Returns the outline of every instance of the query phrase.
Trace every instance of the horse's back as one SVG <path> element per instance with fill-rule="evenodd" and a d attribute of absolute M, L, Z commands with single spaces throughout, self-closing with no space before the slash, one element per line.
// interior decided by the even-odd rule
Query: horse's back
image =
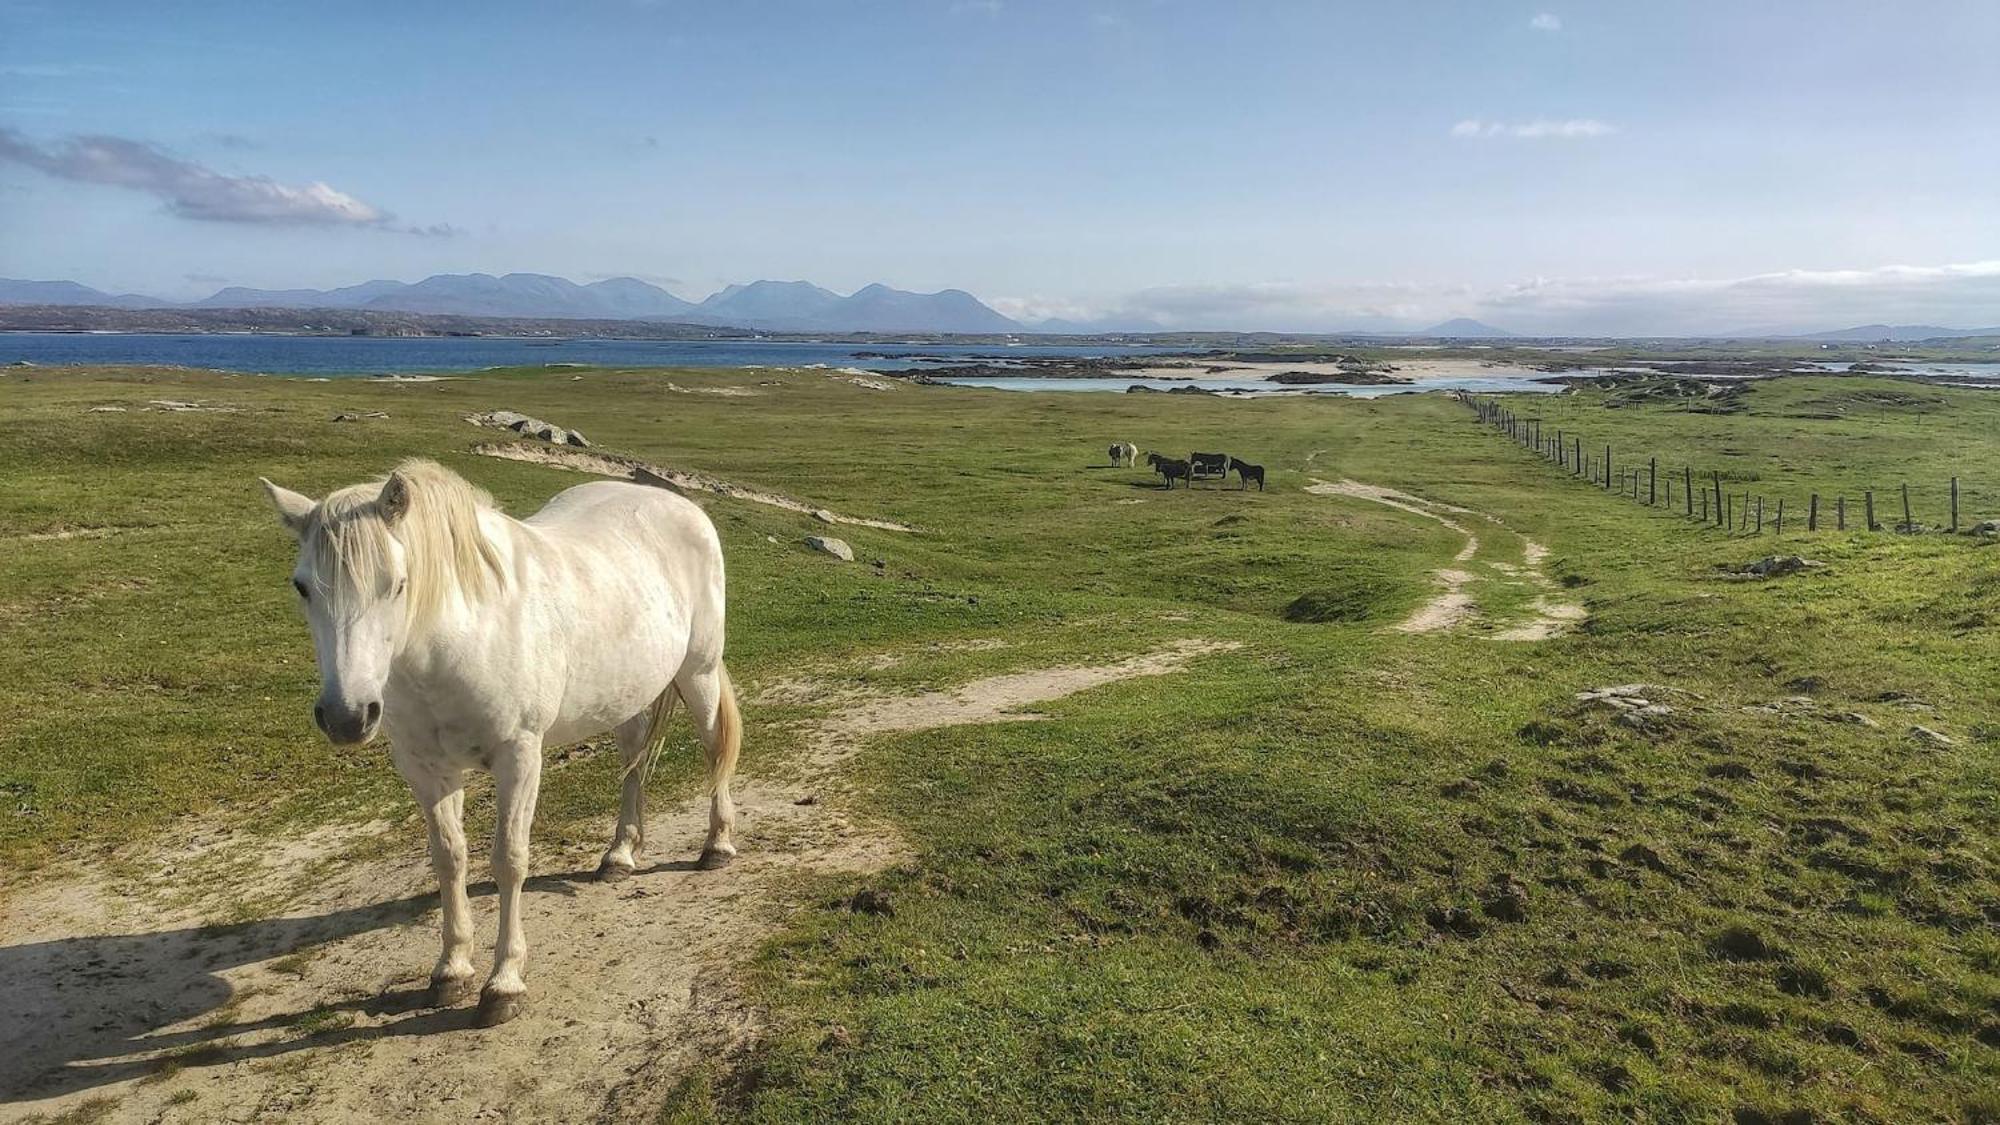
<path fill-rule="evenodd" d="M 642 529 L 653 533 L 672 532 L 709 544 L 717 543 L 715 530 L 705 511 L 689 499 L 669 489 L 621 481 L 596 481 L 568 488 L 551 499 L 524 523 L 542 532 L 575 542 Z"/>
<path fill-rule="evenodd" d="M 699 505 L 671 490 L 628 482 L 599 481 L 568 488 L 523 522 L 554 556 L 561 557 L 572 572 L 625 586 L 642 588 L 664 584 L 697 621 L 711 610 L 719 619 L 724 591 L 722 547 L 713 524 Z"/>

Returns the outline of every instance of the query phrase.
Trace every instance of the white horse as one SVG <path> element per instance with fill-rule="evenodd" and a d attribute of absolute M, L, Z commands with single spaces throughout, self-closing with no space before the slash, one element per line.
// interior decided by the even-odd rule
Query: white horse
<path fill-rule="evenodd" d="M 740 746 L 740 716 L 724 664 L 724 567 L 718 536 L 702 509 L 674 492 L 630 483 L 593 482 L 563 491 L 527 521 L 509 518 L 484 493 L 435 463 L 412 459 L 385 480 L 343 488 L 318 501 L 262 481 L 300 549 L 292 580 L 311 630 L 322 681 L 314 721 L 335 744 L 365 743 L 380 727 L 428 822 L 430 851 L 442 896 L 442 951 L 431 976 L 434 1004 L 454 1005 L 471 990 L 472 919 L 466 895 L 467 851 L 462 824 L 463 778 L 475 766 L 495 775 L 497 808 L 492 863 L 501 909 L 494 967 L 482 990 L 477 1021 L 488 1027 L 515 1017 L 526 1000 L 521 900 L 544 747 L 615 730 L 624 761 L 623 791 L 615 833 L 598 871 L 606 881 L 629 877 L 644 841 L 644 786 L 676 694 L 686 702 L 706 752 L 711 803 L 702 868 L 720 867 L 735 855 L 730 781 Z"/>
<path fill-rule="evenodd" d="M 1109 456 L 1113 465 L 1128 468 L 1135 466 L 1138 453 L 1138 449 L 1134 444 L 1125 442 L 1113 443 L 1109 448 Z"/>

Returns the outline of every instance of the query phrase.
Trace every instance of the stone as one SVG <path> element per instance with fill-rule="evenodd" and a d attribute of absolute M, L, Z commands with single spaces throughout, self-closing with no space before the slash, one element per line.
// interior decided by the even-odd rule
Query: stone
<path fill-rule="evenodd" d="M 1809 569 L 1821 567 L 1822 563 L 1794 555 L 1788 556 L 1777 556 L 1773 555 L 1756 561 L 1739 568 L 1739 572 L 1759 577 L 1777 577 L 1799 573 Z"/>
<path fill-rule="evenodd" d="M 844 541 L 836 538 L 816 536 L 807 536 L 804 543 L 810 548 L 830 555 L 844 562 L 851 562 L 855 559 L 851 547 Z"/>
<path fill-rule="evenodd" d="M 1908 732 L 1908 737 L 1913 741 L 1941 748 L 1950 748 L 1956 746 L 1956 741 L 1951 737 L 1931 728 L 1920 725 L 1913 725 Z"/>

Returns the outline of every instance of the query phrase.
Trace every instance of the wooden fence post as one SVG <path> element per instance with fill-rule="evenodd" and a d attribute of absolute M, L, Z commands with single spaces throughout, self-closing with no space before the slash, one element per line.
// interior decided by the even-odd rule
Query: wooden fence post
<path fill-rule="evenodd" d="M 1870 532 L 1874 532 L 1880 530 L 1875 518 L 1873 494 L 1872 490 L 1865 490 L 1864 495 L 1865 529 Z"/>
<path fill-rule="evenodd" d="M 1959 506 L 1958 502 L 1959 484 L 1958 477 L 1951 477 L 1950 486 L 1951 507 L 1950 514 L 1950 529 L 1952 534 L 1957 534 L 1959 530 Z"/>
<path fill-rule="evenodd" d="M 1719 477 L 1719 472 L 1712 472 L 1714 496 L 1714 509 L 1717 522 L 1725 527 L 1723 494 Z"/>
<path fill-rule="evenodd" d="M 1784 513 L 1784 500 L 1781 496 L 1777 502 L 1776 519 L 1774 534 L 1781 537 L 1783 533 Z"/>
<path fill-rule="evenodd" d="M 1763 499 L 1760 495 L 1756 500 L 1756 514 L 1755 518 L 1756 528 L 1756 533 L 1761 536 L 1764 531 L 1764 516 Z"/>
<path fill-rule="evenodd" d="M 1649 458 L 1648 479 L 1648 501 L 1649 507 L 1658 503 L 1657 485 L 1657 457 Z"/>
<path fill-rule="evenodd" d="M 1817 525 L 1819 502 L 1819 497 L 1816 492 L 1810 495 L 1808 522 L 1808 532 L 1817 532 Z"/>
<path fill-rule="evenodd" d="M 1605 449 L 1604 468 L 1604 487 L 1608 490 L 1610 486 L 1613 463 L 1611 446 L 1608 443 Z"/>
<path fill-rule="evenodd" d="M 1843 494 L 1837 498 L 1837 530 L 1845 531 L 1845 499 Z"/>
<path fill-rule="evenodd" d="M 1704 523 L 1709 522 L 1709 497 L 1708 493 L 1705 489 L 1701 495 L 1701 518 Z"/>
<path fill-rule="evenodd" d="M 1686 514 L 1691 517 L 1694 513 L 1691 468 L 1684 466 L 1684 496 L 1686 504 Z"/>
<path fill-rule="evenodd" d="M 1903 482 L 1901 489 L 1904 519 L 1900 529 L 1905 533 L 1913 533 L 1915 529 L 1911 513 L 1908 485 Z"/>

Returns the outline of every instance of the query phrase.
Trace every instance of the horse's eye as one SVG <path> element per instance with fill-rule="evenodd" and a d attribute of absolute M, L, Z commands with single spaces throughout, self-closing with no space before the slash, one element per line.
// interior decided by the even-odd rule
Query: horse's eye
<path fill-rule="evenodd" d="M 403 596 L 407 587 L 407 578 L 398 581 L 395 591 L 394 596 L 399 598 Z"/>
<path fill-rule="evenodd" d="M 296 591 L 301 599 L 310 600 L 310 595 L 309 590 L 305 583 L 300 579 L 294 578 L 292 583 Z"/>

